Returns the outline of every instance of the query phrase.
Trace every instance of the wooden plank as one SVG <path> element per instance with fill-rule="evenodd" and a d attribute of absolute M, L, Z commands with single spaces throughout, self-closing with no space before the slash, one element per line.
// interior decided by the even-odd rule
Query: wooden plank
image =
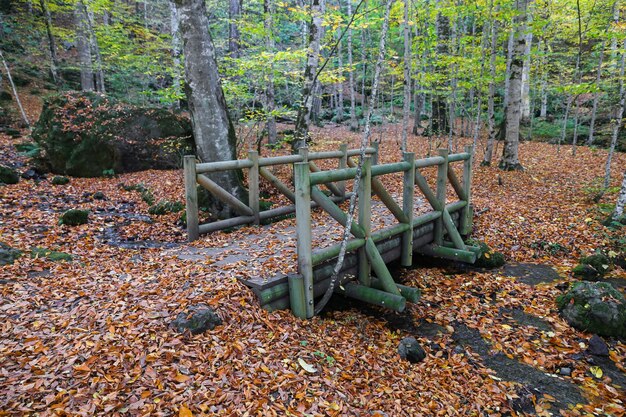
<path fill-rule="evenodd" d="M 372 161 L 370 156 L 366 156 L 362 165 L 362 176 L 360 180 L 358 196 L 358 223 L 363 229 L 365 235 L 364 237 L 366 241 L 370 239 L 371 231 L 371 196 L 372 192 L 371 185 L 371 175 Z M 367 287 L 370 287 L 371 274 L 370 263 L 367 256 L 365 246 L 358 249 L 359 263 L 358 279 L 361 284 Z"/>
<path fill-rule="evenodd" d="M 467 203 L 462 212 L 459 229 L 462 235 L 468 235 L 471 233 L 473 221 L 473 216 L 471 204 L 471 187 L 472 177 L 473 155 L 474 150 L 472 145 L 465 146 L 465 152 L 470 154 L 470 158 L 466 159 L 464 163 L 463 176 L 463 187 L 465 195 L 464 201 Z"/>
<path fill-rule="evenodd" d="M 331 193 L 335 195 L 336 196 L 343 196 L 343 195 L 340 189 L 334 183 L 330 182 L 326 183 L 324 183 L 325 187 L 327 187 Z M 321 171 L 319 167 L 313 162 L 309 160 L 309 164 L 311 171 L 311 172 L 315 173 L 320 172 L 327 172 L 325 171 Z"/>
<path fill-rule="evenodd" d="M 336 170 L 317 172 L 311 173 L 311 185 L 317 185 L 340 181 L 345 180 L 353 179 L 356 175 L 356 168 L 346 168 L 341 170 Z"/>
<path fill-rule="evenodd" d="M 302 275 L 296 274 L 292 274 L 288 276 L 289 298 L 292 313 L 297 317 L 303 319 L 308 318 L 306 306 L 306 300 L 304 280 Z"/>
<path fill-rule="evenodd" d="M 224 171 L 230 170 L 245 169 L 252 167 L 252 162 L 246 159 L 247 160 L 238 160 L 222 161 L 203 163 L 196 164 L 196 172 L 199 174 Z"/>
<path fill-rule="evenodd" d="M 439 156 L 443 158 L 444 162 L 438 166 L 436 194 L 436 198 L 439 204 L 440 209 L 437 211 L 442 211 L 443 206 L 445 208 L 446 200 L 448 161 L 448 149 L 439 149 L 438 152 Z M 443 219 L 437 219 L 435 226 L 435 244 L 440 245 L 443 243 L 444 228 Z"/>
<path fill-rule="evenodd" d="M 399 291 L 387 267 L 385 262 L 378 251 L 376 245 L 370 238 L 366 240 L 365 250 L 368 258 L 371 263 L 372 268 L 381 282 L 381 284 L 386 292 L 393 294 L 400 295 Z M 372 277 L 368 276 L 368 285 L 371 278 Z"/>
<path fill-rule="evenodd" d="M 233 227 L 240 226 L 246 224 L 250 224 L 254 222 L 254 216 L 239 216 L 232 218 L 226 219 L 210 223 L 200 224 L 199 227 L 199 233 L 203 234 L 225 229 Z"/>
<path fill-rule="evenodd" d="M 311 257 L 312 253 L 311 220 L 311 191 L 309 167 L 308 162 L 299 162 L 294 165 L 296 205 L 296 227 L 297 241 L 298 273 L 302 276 L 304 288 L 304 297 L 306 313 L 306 318 L 310 318 L 314 316 L 313 283 L 313 266 Z"/>
<path fill-rule="evenodd" d="M 311 190 L 311 198 L 333 218 L 343 226 L 347 225 L 347 214 L 340 208 L 327 196 L 319 190 L 319 188 L 314 186 Z M 351 232 L 355 237 L 363 239 L 365 238 L 365 231 L 362 226 L 358 224 L 358 222 L 353 221 L 351 227 Z"/>
<path fill-rule="evenodd" d="M 388 308 L 395 311 L 400 312 L 404 311 L 406 304 L 406 299 L 399 294 L 391 294 L 387 292 L 354 283 L 355 282 L 349 282 L 343 285 L 343 290 L 340 286 L 335 291 L 349 297 L 364 302 L 382 307 Z"/>
<path fill-rule="evenodd" d="M 476 253 L 471 251 L 445 247 L 434 244 L 430 244 L 420 247 L 416 251 L 425 255 L 435 257 L 452 260 L 473 264 L 476 259 Z"/>
<path fill-rule="evenodd" d="M 338 167 L 339 170 L 344 169 L 348 167 L 347 144 L 341 144 L 340 147 L 340 151 L 342 155 L 339 160 Z M 347 181 L 343 180 L 337 183 L 337 185 L 342 194 L 342 195 L 345 199 L 346 191 L 346 182 Z"/>
<path fill-rule="evenodd" d="M 197 174 L 197 182 L 211 193 L 222 202 L 232 207 L 238 214 L 246 216 L 254 216 L 253 210 L 249 207 L 233 196 L 216 183 L 207 177 L 201 174 Z"/>
<path fill-rule="evenodd" d="M 195 156 L 188 155 L 184 157 L 184 175 L 186 203 L 186 218 L 188 238 L 190 242 L 199 238 L 199 223 L 198 204 L 196 178 L 196 163 Z"/>
<path fill-rule="evenodd" d="M 450 164 L 448 167 L 448 179 L 459 199 L 466 201 L 467 199 L 464 188 Z"/>
<path fill-rule="evenodd" d="M 294 163 L 303 162 L 302 155 L 289 155 L 283 156 L 269 157 L 259 158 L 259 166 L 261 167 L 277 165 L 293 164 Z"/>
<path fill-rule="evenodd" d="M 414 168 L 415 154 L 405 152 L 403 156 L 406 163 L 410 165 L 409 170 L 405 171 L 403 179 L 403 213 L 406 218 L 405 224 L 412 226 L 413 222 L 414 204 L 414 193 L 415 179 Z M 412 245 L 413 241 L 412 237 L 413 234 L 412 227 L 402 234 L 402 247 L 401 266 L 412 266 L 412 256 L 413 250 Z"/>
<path fill-rule="evenodd" d="M 372 166 L 372 175 L 373 177 L 390 174 L 392 173 L 403 172 L 410 170 L 413 167 L 403 161 L 404 162 L 389 163 L 391 164 L 376 165 Z"/>
<path fill-rule="evenodd" d="M 257 151 L 251 151 L 248 152 L 248 159 L 254 164 L 249 169 L 248 180 L 249 202 L 249 207 L 252 209 L 254 218 L 254 224 L 259 226 L 260 222 L 259 211 L 260 213 L 260 199 L 259 176 L 259 169 L 258 162 L 259 156 Z"/>

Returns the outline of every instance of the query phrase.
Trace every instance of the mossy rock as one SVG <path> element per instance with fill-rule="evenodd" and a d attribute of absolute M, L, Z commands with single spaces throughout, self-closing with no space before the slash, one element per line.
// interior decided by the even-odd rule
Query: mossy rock
<path fill-rule="evenodd" d="M 610 284 L 603 282 L 588 282 L 584 281 L 575 283 L 568 292 L 558 297 L 556 301 L 561 316 L 572 326 L 580 330 L 608 337 L 626 337 L 626 298 Z"/>
<path fill-rule="evenodd" d="M 69 178 L 62 176 L 55 176 L 51 181 L 53 185 L 65 185 L 69 183 L 70 182 Z"/>
<path fill-rule="evenodd" d="M 182 155 L 193 153 L 194 149 L 191 124 L 187 118 L 164 109 L 133 106 L 119 102 L 98 93 L 66 92 L 51 96 L 45 100 L 40 118 L 34 127 L 32 136 L 42 149 L 41 161 L 54 173 L 82 177 L 99 177 L 107 173 L 114 172 L 118 174 L 153 169 L 176 169 L 182 165 Z"/>
<path fill-rule="evenodd" d="M 477 258 L 474 265 L 478 267 L 490 269 L 498 268 L 504 265 L 506 262 L 504 255 L 500 252 L 494 251 L 485 243 L 480 241 L 472 240 L 468 240 L 466 243 L 470 245 L 478 246 L 481 250 L 481 254 Z"/>
<path fill-rule="evenodd" d="M 580 264 L 572 269 L 572 274 L 577 277 L 585 281 L 596 281 L 602 278 L 602 274 L 599 273 L 595 268 L 590 265 L 586 264 Z"/>
<path fill-rule="evenodd" d="M 0 265 L 6 265 L 11 264 L 22 255 L 21 251 L 10 246 L 4 243 L 0 242 Z"/>
<path fill-rule="evenodd" d="M 19 181 L 19 177 L 18 173 L 14 170 L 8 167 L 2 166 L 0 164 L 0 183 L 9 184 L 17 184 Z"/>
<path fill-rule="evenodd" d="M 72 255 L 63 252 L 55 251 L 49 249 L 38 247 L 36 247 L 31 250 L 31 258 L 44 258 L 48 260 L 53 262 L 60 261 L 70 261 L 73 259 Z"/>
<path fill-rule="evenodd" d="M 19 152 L 30 158 L 33 158 L 39 156 L 40 150 L 40 148 L 38 144 L 34 142 L 24 142 L 15 145 L 15 149 Z"/>
<path fill-rule="evenodd" d="M 609 270 L 611 265 L 610 259 L 606 256 L 600 253 L 596 253 L 598 254 L 591 255 L 580 259 L 580 264 L 588 265 L 597 271 L 600 276 L 604 276 Z"/>
<path fill-rule="evenodd" d="M 89 211 L 76 209 L 72 209 L 67 211 L 61 216 L 60 223 L 65 225 L 72 226 L 80 225 L 88 223 Z"/>
<path fill-rule="evenodd" d="M 164 215 L 170 213 L 176 213 L 181 211 L 184 209 L 184 205 L 178 201 L 173 201 L 175 202 L 165 200 L 161 200 L 155 205 L 149 208 L 148 212 L 152 215 Z"/>

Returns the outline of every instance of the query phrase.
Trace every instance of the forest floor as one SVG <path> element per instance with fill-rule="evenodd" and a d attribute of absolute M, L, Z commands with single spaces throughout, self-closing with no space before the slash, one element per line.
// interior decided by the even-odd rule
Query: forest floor
<path fill-rule="evenodd" d="M 324 314 L 304 322 L 287 311 L 267 312 L 260 308 L 253 293 L 236 278 L 295 270 L 293 218 L 263 228 L 249 227 L 207 235 L 189 245 L 178 214 L 151 216 L 139 193 L 119 186 L 143 183 L 156 199 L 184 201 L 182 171 L 148 171 L 96 179 L 72 178 L 69 185 L 53 186 L 49 180 L 21 180 L 18 184 L 0 187 L 0 241 L 27 252 L 37 246 L 70 253 L 74 260 L 55 262 L 23 255 L 12 265 L 0 266 L 0 415 L 246 415 L 417 416 L 446 415 L 491 416 L 525 414 L 550 415 L 625 415 L 626 343 L 609 339 L 610 357 L 597 357 L 586 352 L 590 335 L 573 329 L 559 317 L 554 299 L 572 279 L 570 271 L 580 257 L 610 246 L 614 237 L 600 222 L 617 193 L 608 193 L 598 205 L 590 200 L 603 174 L 606 151 L 581 147 L 574 158 L 569 148 L 540 143 L 522 143 L 519 149 L 525 172 L 504 172 L 475 164 L 473 198 L 477 213 L 473 236 L 505 254 L 509 264 L 501 270 L 488 271 L 434 263 L 394 271 L 398 280 L 422 289 L 422 299 L 401 314 L 355 305 L 336 297 Z M 198 336 L 177 334 L 168 324 L 189 305 L 204 303 L 216 309 L 224 324 Z M 359 136 L 339 127 L 315 129 L 313 150 L 336 149 L 342 141 L 356 146 Z M 396 349 L 400 339 L 415 335 L 429 355 L 418 365 L 400 360 Z M 29 162 L 15 151 L 14 144 L 25 141 L 0 135 L 0 162 L 26 170 Z M 69 208 L 90 209 L 90 223 L 75 228 L 58 224 L 59 216 Z M 381 162 L 389 162 L 400 157 L 395 139 L 381 141 Z M 410 148 L 421 158 L 427 153 L 427 139 L 411 138 Z M 622 175 L 626 154 L 614 158 L 614 178 Z M 615 282 L 622 286 L 626 272 L 617 268 L 610 273 Z M 301 366 L 302 360 L 314 368 L 310 373 Z M 317 212 L 315 219 L 319 224 L 328 221 Z M 104 193 L 104 199 L 93 198 L 96 192 Z"/>

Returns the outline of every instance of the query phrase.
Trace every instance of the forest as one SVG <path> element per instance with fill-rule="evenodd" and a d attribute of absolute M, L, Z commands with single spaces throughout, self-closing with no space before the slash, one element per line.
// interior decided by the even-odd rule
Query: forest
<path fill-rule="evenodd" d="M 626 416 L 626 2 L 619 0 L 0 0 L 0 416 L 526 416 Z"/>

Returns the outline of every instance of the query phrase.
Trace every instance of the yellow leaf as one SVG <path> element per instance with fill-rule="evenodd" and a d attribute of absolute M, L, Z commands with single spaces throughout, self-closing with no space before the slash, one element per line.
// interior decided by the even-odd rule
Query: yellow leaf
<path fill-rule="evenodd" d="M 507 330 L 511 330 L 513 328 L 510 325 L 504 324 L 503 323 L 502 327 Z"/>
<path fill-rule="evenodd" d="M 317 371 L 315 367 L 309 364 L 301 358 L 298 358 L 298 362 L 299 364 L 306 372 L 310 373 L 314 373 Z"/>
<path fill-rule="evenodd" d="M 602 378 L 603 374 L 603 372 L 601 368 L 597 366 L 592 366 L 591 368 L 590 366 L 590 371 L 594 377 L 598 378 L 598 379 Z"/>
<path fill-rule="evenodd" d="M 485 252 L 484 255 L 484 257 L 488 259 L 490 258 L 490 254 L 487 252 Z"/>
<path fill-rule="evenodd" d="M 193 417 L 193 414 L 190 409 L 185 406 L 187 405 L 182 405 L 180 408 L 179 413 L 179 417 Z"/>
<path fill-rule="evenodd" d="M 176 382 L 182 383 L 187 381 L 191 378 L 190 377 L 180 373 L 177 373 L 176 377 L 174 378 Z"/>
<path fill-rule="evenodd" d="M 589 223 L 593 221 L 593 219 L 588 217 L 588 219 L 587 217 L 584 221 L 587 223 Z"/>

